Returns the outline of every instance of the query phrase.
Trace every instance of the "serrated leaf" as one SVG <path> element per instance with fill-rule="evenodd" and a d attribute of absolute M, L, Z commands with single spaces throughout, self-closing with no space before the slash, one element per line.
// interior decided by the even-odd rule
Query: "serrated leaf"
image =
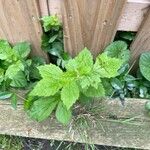
<path fill-rule="evenodd" d="M 32 96 L 37 96 L 46 97 L 54 95 L 62 88 L 62 84 L 61 83 L 56 81 L 57 80 L 51 80 L 43 79 L 39 81 L 34 88 L 30 93 L 29 95 Z"/>
<path fill-rule="evenodd" d="M 14 64 L 10 65 L 6 71 L 5 75 L 7 79 L 8 78 L 13 79 L 19 71 L 24 71 L 24 66 L 21 61 L 19 61 Z"/>
<path fill-rule="evenodd" d="M 143 53 L 140 57 L 139 65 L 140 69 L 140 71 L 145 78 L 149 81 L 150 81 L 150 52 L 147 52 Z"/>
<path fill-rule="evenodd" d="M 72 116 L 70 108 L 68 111 L 65 105 L 60 101 L 57 107 L 56 112 L 56 116 L 57 120 L 65 125 L 67 125 L 70 121 Z"/>
<path fill-rule="evenodd" d="M 83 75 L 79 81 L 80 86 L 84 89 L 89 87 L 90 86 L 97 88 L 98 88 L 98 84 L 101 82 L 100 75 L 95 72 L 93 71 L 95 70 L 91 71 L 92 72 L 87 75 L 84 76 Z"/>
<path fill-rule="evenodd" d="M 62 100 L 64 105 L 66 106 L 67 110 L 69 110 L 72 105 L 76 102 L 79 97 L 79 89 L 77 84 L 76 81 L 73 81 L 69 83 L 62 88 L 61 93 L 61 100 Z"/>
<path fill-rule="evenodd" d="M 44 31 L 46 32 L 52 29 L 52 28 L 56 30 L 58 30 L 61 25 L 61 24 L 58 17 L 54 15 L 50 15 L 52 16 L 45 16 L 40 19 L 44 22 L 43 23 Z"/>
<path fill-rule="evenodd" d="M 30 45 L 30 43 L 26 42 L 19 42 L 21 43 L 17 43 L 13 48 L 13 49 L 15 52 L 18 58 L 26 58 L 29 54 L 31 50 Z"/>
<path fill-rule="evenodd" d="M 127 48 L 127 44 L 125 42 L 121 41 L 116 41 L 110 44 L 110 45 L 106 47 L 105 52 L 105 54 L 106 52 L 108 56 L 117 58 L 121 59 L 124 63 L 129 61 L 130 57 L 130 52 Z"/>
<path fill-rule="evenodd" d="M 18 87 L 22 88 L 20 87 L 26 87 L 27 85 L 27 80 L 25 75 L 23 71 L 18 71 L 16 75 L 14 75 L 12 79 L 10 80 L 12 80 L 10 84 L 12 87 L 15 87 L 20 88 Z"/>
<path fill-rule="evenodd" d="M 91 86 L 86 89 L 83 89 L 82 91 L 85 96 L 90 97 L 104 97 L 105 95 L 105 90 L 102 84 L 100 82 L 97 89 Z"/>
<path fill-rule="evenodd" d="M 52 112 L 55 108 L 58 103 L 58 101 L 54 98 L 41 98 L 37 100 L 33 103 L 33 104 L 31 108 L 28 112 L 29 116 L 33 119 L 34 119 L 39 122 L 43 121 L 48 118 L 51 114 Z"/>
<path fill-rule="evenodd" d="M 91 70 L 93 66 L 93 58 L 90 52 L 87 48 L 84 48 L 74 59 L 70 59 L 66 65 L 65 68 L 66 66 L 67 71 L 76 71 L 79 75 L 83 75 L 88 74 Z"/>
<path fill-rule="evenodd" d="M 55 79 L 55 80 L 58 79 L 59 80 L 63 74 L 63 72 L 58 66 L 51 64 L 49 65 L 39 66 L 38 69 L 40 74 L 42 78 L 47 78 L 52 80 Z"/>
<path fill-rule="evenodd" d="M 4 100 L 9 98 L 13 95 L 12 94 L 11 92 L 3 91 L 5 92 L 0 91 L 0 100 Z"/>
<path fill-rule="evenodd" d="M 94 71 L 95 71 L 100 74 L 101 77 L 104 78 L 109 78 L 114 77 L 118 75 L 118 71 L 121 66 L 122 66 L 122 62 L 121 60 L 116 58 L 112 58 L 108 56 L 104 53 L 98 56 L 94 65 Z"/>
<path fill-rule="evenodd" d="M 12 48 L 10 47 L 9 43 L 5 40 L 0 40 L 0 59 L 3 60 L 9 60 L 9 58 L 11 58 L 13 54 Z"/>

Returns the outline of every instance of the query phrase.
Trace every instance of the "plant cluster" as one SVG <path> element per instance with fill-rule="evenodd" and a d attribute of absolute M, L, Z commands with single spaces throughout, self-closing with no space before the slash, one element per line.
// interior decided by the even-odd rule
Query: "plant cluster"
<path fill-rule="evenodd" d="M 17 97 L 15 92 L 12 90 L 10 89 L 15 88 L 24 88 L 28 86 L 29 86 L 31 79 L 41 78 L 36 67 L 42 64 L 44 64 L 44 62 L 40 62 L 40 60 L 43 61 L 41 60 L 45 61 L 42 58 L 34 57 L 33 60 L 27 58 L 31 50 L 30 45 L 28 42 L 21 42 L 12 47 L 6 40 L 0 40 L 0 99 L 3 100 L 4 100 L 11 97 L 13 106 L 16 107 L 16 103 L 17 101 L 16 97 Z"/>
<path fill-rule="evenodd" d="M 64 52 L 63 32 L 63 30 L 62 25 L 58 17 L 54 15 L 51 16 L 46 16 L 41 18 L 43 28 L 44 32 L 44 34 L 42 36 L 41 48 L 45 51 L 49 53 L 50 54 L 50 58 L 52 62 L 57 64 L 57 65 L 62 67 L 63 69 L 65 64 L 70 58 L 71 58 L 67 52 Z"/>
<path fill-rule="evenodd" d="M 80 95 L 83 95 L 87 97 L 105 97 L 105 89 L 103 84 L 102 79 L 114 77 L 118 75 L 118 71 L 122 64 L 123 63 L 121 59 L 116 58 L 108 56 L 105 52 L 97 56 L 95 63 L 94 64 L 93 58 L 89 50 L 86 48 L 80 52 L 74 59 L 70 59 L 65 66 L 65 72 L 59 67 L 53 64 L 46 65 L 38 67 L 40 74 L 42 78 L 36 85 L 29 95 L 29 101 L 26 101 L 29 110 L 28 112 L 30 116 L 38 121 L 42 121 L 49 117 L 53 110 L 56 110 L 56 117 L 61 123 L 66 124 L 70 121 L 72 112 L 72 106 L 76 103 L 79 98 L 80 100 Z M 32 105 L 29 104 L 32 103 Z"/>
<path fill-rule="evenodd" d="M 17 44 L 13 47 L 5 40 L 0 40 L 0 99 L 4 100 L 11 97 L 14 108 L 16 108 L 16 94 L 10 89 L 15 88 L 26 88 L 33 84 L 34 88 L 28 94 L 24 104 L 25 109 L 30 117 L 38 121 L 42 121 L 46 119 L 55 111 L 56 118 L 63 124 L 68 124 L 72 117 L 74 106 L 75 104 L 86 103 L 90 100 L 96 97 L 100 98 L 107 97 L 119 97 L 123 102 L 126 97 L 131 97 L 150 98 L 150 52 L 143 53 L 140 58 L 139 64 L 139 68 L 136 75 L 132 75 L 130 71 L 132 67 L 129 62 L 131 56 L 128 44 L 127 43 L 135 36 L 129 33 L 122 35 L 123 41 L 116 41 L 107 46 L 102 54 L 99 54 L 95 60 L 89 50 L 85 47 L 75 58 L 71 58 L 64 50 L 63 45 L 63 37 L 62 26 L 57 16 L 46 16 L 41 19 L 45 33 L 43 34 L 41 46 L 43 50 L 49 53 L 54 58 L 51 63 L 46 65 L 44 60 L 36 56 L 29 60 L 28 56 L 31 50 L 29 42 L 22 42 Z M 146 109 L 150 110 L 150 104 L 146 103 Z"/>

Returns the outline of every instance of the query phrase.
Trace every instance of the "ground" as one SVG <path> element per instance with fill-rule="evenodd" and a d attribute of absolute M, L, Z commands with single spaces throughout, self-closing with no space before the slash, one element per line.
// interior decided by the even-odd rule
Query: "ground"
<path fill-rule="evenodd" d="M 62 142 L 51 140 L 47 140 L 35 139 L 19 137 L 10 136 L 6 136 L 0 135 L 0 150 L 2 149 L 3 150 L 135 150 L 133 149 L 127 149 L 111 147 L 103 146 L 91 146 L 84 144 L 72 143 L 66 142 Z"/>

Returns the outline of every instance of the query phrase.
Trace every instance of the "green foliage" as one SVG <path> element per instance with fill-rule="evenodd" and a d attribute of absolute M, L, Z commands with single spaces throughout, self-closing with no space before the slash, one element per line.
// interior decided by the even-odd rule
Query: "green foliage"
<path fill-rule="evenodd" d="M 102 78 L 109 78 L 114 77 L 118 75 L 118 71 L 122 65 L 122 61 L 117 58 L 108 57 L 106 53 L 104 53 L 98 56 L 94 64 L 93 58 L 89 50 L 85 47 L 74 59 L 70 59 L 65 66 L 65 72 L 57 66 L 52 64 L 42 66 L 38 67 L 39 72 L 42 78 L 36 85 L 33 90 L 29 93 L 29 97 L 39 97 L 34 101 L 31 100 L 32 105 L 30 105 L 30 99 L 26 106 L 29 106 L 28 112 L 31 117 L 39 121 L 42 121 L 47 118 L 57 106 L 56 113 L 56 117 L 62 124 L 67 124 L 71 118 L 73 104 L 74 105 L 78 100 L 81 94 L 88 97 L 105 97 L 105 90 L 102 82 L 101 81 Z"/>
<path fill-rule="evenodd" d="M 3 91 L 5 92 L 0 92 L 0 100 L 4 100 L 9 98 L 13 95 L 12 94 L 11 92 Z"/>
<path fill-rule="evenodd" d="M 26 59 L 30 52 L 30 44 L 26 42 L 22 42 L 17 44 L 12 48 L 6 40 L 0 40 L 0 59 L 1 65 L 0 63 L 0 68 L 1 80 L 0 78 L 1 84 L 1 88 L 6 88 L 6 82 L 9 83 L 7 86 L 16 87 L 23 87 L 27 86 L 27 74 L 28 70 L 26 70 L 26 66 L 31 65 L 27 63 L 29 61 Z"/>
<path fill-rule="evenodd" d="M 41 19 L 43 23 L 43 27 L 45 32 L 46 32 L 52 29 L 56 30 L 56 31 L 60 29 L 58 28 L 62 25 L 61 24 L 58 17 L 56 16 L 45 16 L 42 18 Z"/>
<path fill-rule="evenodd" d="M 141 55 L 139 64 L 140 70 L 143 76 L 149 81 L 150 81 L 150 52 L 146 52 Z"/>
<path fill-rule="evenodd" d="M 35 101 L 32 106 L 30 110 L 29 112 L 28 110 L 28 113 L 32 119 L 34 119 L 40 122 L 48 118 L 52 112 L 55 108 L 58 103 L 58 100 L 54 97 L 49 97 L 47 98 L 40 98 Z"/>
<path fill-rule="evenodd" d="M 109 78 L 114 77 L 118 75 L 119 75 L 118 72 L 118 70 L 122 64 L 123 63 L 121 59 L 113 58 L 112 58 L 105 53 L 104 53 L 100 55 L 99 55 L 96 60 L 96 62 L 94 66 L 94 71 L 95 69 L 97 73 L 99 73 L 102 78 Z"/>
<path fill-rule="evenodd" d="M 36 67 L 44 63 L 38 63 L 40 59 L 36 61 L 32 61 L 31 59 L 27 59 L 28 56 L 31 50 L 30 45 L 28 42 L 22 42 L 18 43 L 13 47 L 5 40 L 0 40 L 0 100 L 11 99 L 11 103 L 14 109 L 15 108 L 16 110 L 17 104 L 17 98 L 16 94 L 12 91 L 12 88 L 26 88 L 30 83 L 32 79 L 38 79 L 40 78 L 35 78 L 35 76 L 40 76 L 37 68 Z"/>
<path fill-rule="evenodd" d="M 63 36 L 63 32 L 62 25 L 60 22 L 58 17 L 54 15 L 50 16 L 46 16 L 42 18 L 41 17 L 43 27 L 45 32 L 42 36 L 42 41 L 41 46 L 43 50 L 49 53 L 51 57 L 51 61 L 52 61 L 63 68 L 64 68 L 65 65 L 70 58 L 71 57 L 67 54 L 69 53 L 64 52 Z"/>
<path fill-rule="evenodd" d="M 57 107 L 56 114 L 56 116 L 57 120 L 58 120 L 65 125 L 68 124 L 71 119 L 72 115 L 70 108 L 68 111 L 65 105 L 60 101 Z"/>
<path fill-rule="evenodd" d="M 128 50 L 128 46 L 125 42 L 121 41 L 116 41 L 112 43 L 105 49 L 105 53 L 106 52 L 108 56 L 117 58 L 121 59 L 124 63 L 127 63 L 129 61 L 130 57 L 130 51 Z"/>

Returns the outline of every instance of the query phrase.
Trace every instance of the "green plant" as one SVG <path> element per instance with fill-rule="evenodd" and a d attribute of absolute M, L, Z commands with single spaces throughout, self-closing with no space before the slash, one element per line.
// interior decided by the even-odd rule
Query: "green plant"
<path fill-rule="evenodd" d="M 149 98 L 150 96 L 150 82 L 146 80 L 143 76 L 147 77 L 148 73 L 148 64 L 147 64 L 149 60 L 146 61 L 146 58 L 148 58 L 148 54 L 146 53 L 142 54 L 140 60 L 140 70 L 141 71 L 137 70 L 137 74 L 135 75 L 130 74 L 130 69 L 131 71 L 132 66 L 129 65 L 130 55 L 131 55 L 129 49 L 128 51 L 128 46 L 125 42 L 121 41 L 115 41 L 106 48 L 105 51 L 108 55 L 109 56 L 110 56 L 122 59 L 124 63 L 123 64 L 121 68 L 119 70 L 119 74 L 117 77 L 106 80 L 103 81 L 107 89 L 107 95 L 113 97 L 119 97 L 123 102 L 125 98 L 125 97 L 129 97 L 144 98 Z"/>
<path fill-rule="evenodd" d="M 52 61 L 63 68 L 64 68 L 66 62 L 71 58 L 66 51 L 65 53 L 64 51 L 63 34 L 63 30 L 61 22 L 60 22 L 58 17 L 54 15 L 50 16 L 46 16 L 41 18 L 42 23 L 44 31 L 44 34 L 42 36 L 42 41 L 41 46 L 43 50 L 49 53 L 51 57 L 51 61 Z"/>
<path fill-rule="evenodd" d="M 121 59 L 109 57 L 105 52 L 99 55 L 96 60 L 94 64 L 93 58 L 89 50 L 86 48 L 78 54 L 74 59 L 70 59 L 65 66 L 65 71 L 55 65 L 51 64 L 38 67 L 39 72 L 41 75 L 42 79 L 38 82 L 34 88 L 30 93 L 26 102 L 25 103 L 25 108 L 28 109 L 28 114 L 34 119 L 38 121 L 42 121 L 49 117 L 52 111 L 56 109 L 56 117 L 61 123 L 66 124 L 70 121 L 72 114 L 72 107 L 77 101 L 80 97 L 81 94 L 87 97 L 105 97 L 105 90 L 101 79 L 114 77 L 118 75 L 118 71 L 120 67 L 121 67 L 123 63 Z"/>
<path fill-rule="evenodd" d="M 12 90 L 10 89 L 15 88 L 24 88 L 28 86 L 30 82 L 31 77 L 36 78 L 34 77 L 39 75 L 37 68 L 35 67 L 39 65 L 41 65 L 36 62 L 32 61 L 31 59 L 27 59 L 28 56 L 31 50 L 30 45 L 28 42 L 22 42 L 18 43 L 13 47 L 11 47 L 9 43 L 5 40 L 0 40 L 0 99 L 3 100 L 7 99 L 11 97 L 11 101 L 14 108 L 16 108 L 17 101 L 16 97 L 17 99 L 16 93 Z M 44 64 L 43 62 L 40 64 Z"/>
<path fill-rule="evenodd" d="M 19 137 L 13 137 L 4 135 L 0 135 L 0 149 L 5 150 L 19 150 L 23 149 L 23 143 Z"/>

